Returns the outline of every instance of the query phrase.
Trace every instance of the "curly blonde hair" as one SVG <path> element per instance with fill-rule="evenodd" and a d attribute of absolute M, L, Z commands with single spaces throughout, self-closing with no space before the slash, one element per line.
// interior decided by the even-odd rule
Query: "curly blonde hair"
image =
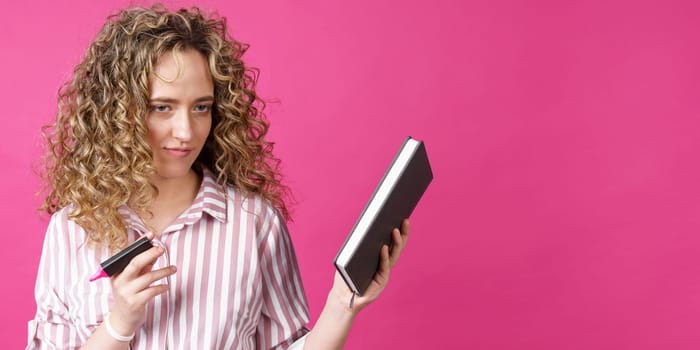
<path fill-rule="evenodd" d="M 280 183 L 279 162 L 272 154 L 273 143 L 264 140 L 269 126 L 263 113 L 264 103 L 255 93 L 258 69 L 245 66 L 241 59 L 248 46 L 231 38 L 227 31 L 226 19 L 215 14 L 205 16 L 199 8 L 183 9 L 173 12 L 158 4 L 150 8 L 129 8 L 111 16 L 89 47 L 82 61 L 74 70 L 73 79 L 62 85 L 58 95 L 59 108 L 55 123 L 43 128 L 48 147 L 44 163 L 45 172 L 43 176 L 47 195 L 41 208 L 51 214 L 70 205 L 72 209 L 70 217 L 88 233 L 88 243 L 105 244 L 112 250 L 126 245 L 126 228 L 118 211 L 119 206 L 127 205 L 143 218 L 147 211 L 158 190 L 148 180 L 155 172 L 152 152 L 146 140 L 147 128 L 144 117 L 148 111 L 149 79 L 160 56 L 167 52 L 189 49 L 197 50 L 207 59 L 214 83 L 214 107 L 212 111 L 212 127 L 206 143 L 196 162 L 213 171 L 220 186 L 233 186 L 249 194 L 257 194 L 273 203 L 288 220 L 289 212 L 286 203 L 290 191 Z"/>

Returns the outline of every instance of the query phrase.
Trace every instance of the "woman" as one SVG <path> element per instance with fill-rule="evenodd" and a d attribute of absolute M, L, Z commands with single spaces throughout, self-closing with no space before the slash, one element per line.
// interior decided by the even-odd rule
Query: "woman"
<path fill-rule="evenodd" d="M 352 294 L 337 273 L 324 309 L 312 330 L 306 329 L 308 310 L 292 245 L 284 222 L 289 216 L 285 201 L 286 188 L 281 184 L 271 144 L 265 140 L 268 125 L 261 111 L 262 103 L 255 94 L 255 72 L 240 61 L 246 46 L 228 37 L 224 18 L 206 18 L 197 8 L 172 12 L 158 5 L 150 9 L 127 9 L 109 19 L 74 72 L 74 79 L 61 88 L 58 117 L 47 137 L 49 144 L 46 179 L 49 190 L 44 207 L 53 216 L 47 230 L 36 286 L 37 314 L 30 323 L 28 348 L 141 349 L 286 349 L 341 349 L 356 315 L 379 295 L 388 282 L 388 274 L 404 246 L 409 230 L 407 222 L 393 232 L 393 249 L 382 248 L 380 266 L 369 290 L 349 307 Z M 145 234 L 156 246 L 134 258 L 124 271 L 108 279 L 87 282 L 100 262 Z"/>

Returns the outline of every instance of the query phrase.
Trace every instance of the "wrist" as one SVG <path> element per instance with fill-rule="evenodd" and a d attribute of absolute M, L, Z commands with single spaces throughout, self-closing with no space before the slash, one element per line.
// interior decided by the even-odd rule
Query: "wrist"
<path fill-rule="evenodd" d="M 129 342 L 134 338 L 135 334 L 135 328 L 129 326 L 120 320 L 122 319 L 114 315 L 110 312 L 104 320 L 105 327 L 109 335 L 113 338 L 118 341 L 125 342 Z"/>
<path fill-rule="evenodd" d="M 334 313 L 339 315 L 341 314 L 353 318 L 361 311 L 362 307 L 356 302 L 360 297 L 355 295 L 351 292 L 349 290 L 340 292 L 332 289 L 327 298 L 326 305 L 332 309 Z"/>

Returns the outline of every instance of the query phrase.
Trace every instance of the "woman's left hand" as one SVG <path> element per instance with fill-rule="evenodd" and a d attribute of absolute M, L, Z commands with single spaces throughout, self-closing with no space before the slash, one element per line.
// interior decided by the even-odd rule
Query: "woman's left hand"
<path fill-rule="evenodd" d="M 378 298 L 387 285 L 391 268 L 396 264 L 402 251 L 405 247 L 409 232 L 409 223 L 407 219 L 402 222 L 401 230 L 395 228 L 392 233 L 392 249 L 385 245 L 381 249 L 379 265 L 374 277 L 363 296 L 355 296 L 353 308 L 349 307 L 353 294 L 338 272 L 336 270 L 333 286 L 330 292 L 325 306 L 313 328 L 306 338 L 303 349 L 343 349 L 346 340 L 355 317 L 362 309 Z"/>
<path fill-rule="evenodd" d="M 410 227 L 408 219 L 406 219 L 402 222 L 401 229 L 395 228 L 392 233 L 393 243 L 391 249 L 386 245 L 381 248 L 379 267 L 373 279 L 364 294 L 365 295 L 355 297 L 353 311 L 358 312 L 378 298 L 387 285 L 389 280 L 390 272 L 397 262 L 401 253 L 405 247 L 409 235 Z M 331 291 L 341 302 L 345 302 L 348 306 L 353 294 L 340 275 L 336 270 L 333 287 Z"/>

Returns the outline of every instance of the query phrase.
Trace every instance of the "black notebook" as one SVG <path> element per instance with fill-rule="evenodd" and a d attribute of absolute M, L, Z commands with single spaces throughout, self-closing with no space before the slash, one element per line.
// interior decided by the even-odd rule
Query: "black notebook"
<path fill-rule="evenodd" d="M 352 291 L 359 295 L 363 295 L 371 282 L 379 266 L 381 247 L 385 245 L 391 245 L 392 239 L 391 234 L 394 227 L 399 228 L 403 220 L 409 217 L 433 178 L 424 143 L 409 137 L 404 142 L 370 199 L 337 255 L 334 262 L 337 269 Z"/>

